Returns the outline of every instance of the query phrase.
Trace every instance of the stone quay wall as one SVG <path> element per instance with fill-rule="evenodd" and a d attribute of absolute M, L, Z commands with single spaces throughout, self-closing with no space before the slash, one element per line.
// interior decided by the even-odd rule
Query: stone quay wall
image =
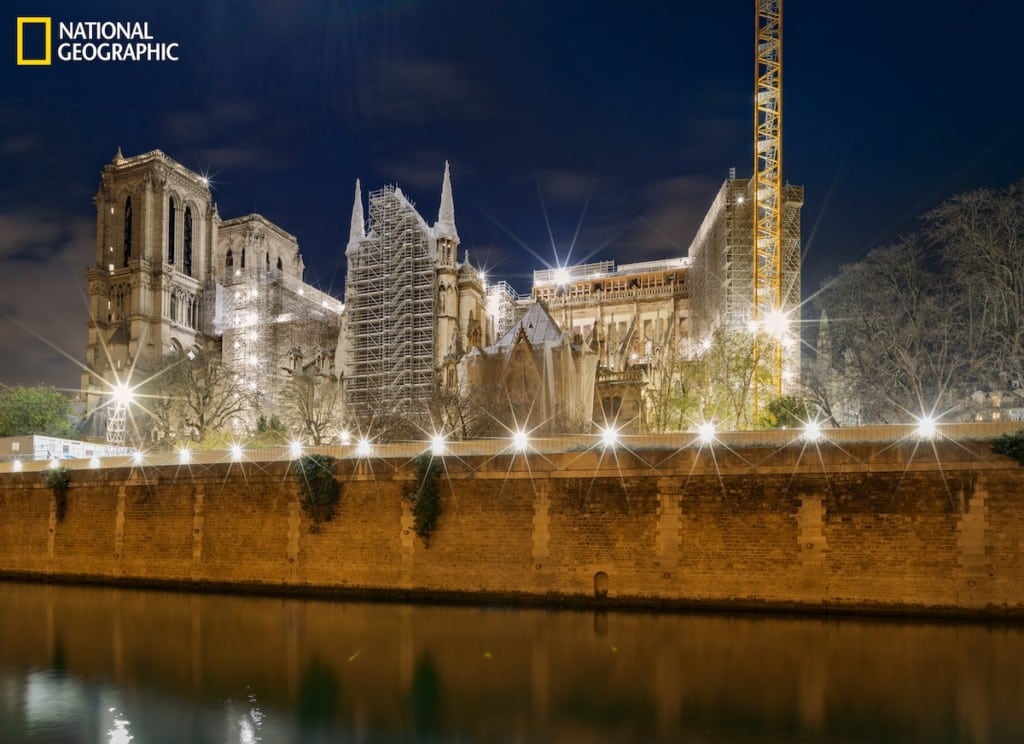
<path fill-rule="evenodd" d="M 439 481 L 442 511 L 436 531 L 426 543 L 415 535 L 408 492 L 416 485 L 412 456 L 393 454 L 356 459 L 349 450 L 331 450 L 342 495 L 333 519 L 317 526 L 303 510 L 293 461 L 277 460 L 151 465 L 69 469 L 69 488 L 58 498 L 40 472 L 0 472 L 0 577 L 281 593 L 648 607 L 690 607 L 1024 617 L 1024 469 L 1013 459 L 992 454 L 987 439 L 894 440 L 886 443 L 846 441 L 835 435 L 813 444 L 787 434 L 752 443 L 701 445 L 691 439 L 649 438 L 607 449 L 586 441 L 574 450 L 462 454 L 453 446 Z"/>

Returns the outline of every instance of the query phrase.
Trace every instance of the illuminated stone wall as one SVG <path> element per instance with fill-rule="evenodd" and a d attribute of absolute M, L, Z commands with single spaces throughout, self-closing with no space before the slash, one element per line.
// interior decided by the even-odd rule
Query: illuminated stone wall
<path fill-rule="evenodd" d="M 597 450 L 552 454 L 445 457 L 440 525 L 427 544 L 414 535 L 406 493 L 414 473 L 409 458 L 337 461 L 343 494 L 335 518 L 315 531 L 298 503 L 298 488 L 287 462 L 201 465 L 99 471 L 73 470 L 63 516 L 39 472 L 0 475 L 0 574 L 30 577 L 238 587 L 265 590 L 341 591 L 464 598 L 516 597 L 533 601 L 595 602 L 595 587 L 610 603 L 1024 614 L 1024 584 L 1020 546 L 1024 541 L 1024 471 L 1014 461 L 991 454 L 985 441 L 892 444 L 792 445 L 776 447 Z"/>

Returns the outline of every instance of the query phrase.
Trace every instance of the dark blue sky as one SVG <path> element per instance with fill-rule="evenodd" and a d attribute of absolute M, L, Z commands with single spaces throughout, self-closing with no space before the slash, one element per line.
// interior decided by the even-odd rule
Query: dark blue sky
<path fill-rule="evenodd" d="M 127 156 L 158 148 L 192 168 L 211 173 L 220 213 L 225 219 L 256 210 L 298 236 L 310 281 L 341 297 L 353 182 L 360 177 L 365 189 L 397 182 L 431 221 L 436 215 L 444 160 L 451 161 L 458 231 L 474 262 L 527 291 L 533 270 L 557 259 L 630 261 L 684 255 L 699 221 L 730 167 L 749 177 L 752 159 L 753 2 L 508 2 L 189 0 L 156 3 L 15 1 L 9 5 L 0 51 L 0 311 L 0 383 L 76 385 L 86 339 L 84 267 L 94 261 L 94 207 L 99 171 L 120 145 Z M 784 178 L 807 187 L 803 221 L 805 296 L 842 264 L 916 226 L 917 215 L 955 193 L 980 186 L 1000 186 L 1024 176 L 1024 110 L 1019 53 L 1024 6 L 1015 2 L 964 3 L 941 0 L 844 4 L 790 0 L 785 7 Z M 15 18 L 50 14 L 56 20 L 146 20 L 157 39 L 180 43 L 178 63 L 15 65 Z"/>

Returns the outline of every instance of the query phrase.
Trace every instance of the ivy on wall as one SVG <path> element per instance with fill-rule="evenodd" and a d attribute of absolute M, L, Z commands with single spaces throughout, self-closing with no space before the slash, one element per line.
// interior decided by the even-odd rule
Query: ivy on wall
<path fill-rule="evenodd" d="M 441 461 L 428 452 L 424 452 L 416 457 L 414 461 L 416 477 L 414 489 L 407 493 L 407 497 L 412 501 L 412 511 L 414 519 L 414 532 L 426 543 L 436 528 L 441 511 L 439 480 L 443 467 Z"/>
<path fill-rule="evenodd" d="M 1019 464 L 1024 465 L 1024 429 L 1017 432 L 1000 436 L 993 440 L 991 446 L 992 451 L 997 454 L 1009 456 L 1015 459 Z"/>
<path fill-rule="evenodd" d="M 66 512 L 67 504 L 67 491 L 69 484 L 69 475 L 67 469 L 62 465 L 55 467 L 51 467 L 46 470 L 44 475 L 47 486 L 51 488 L 55 497 L 56 503 L 56 518 L 58 522 L 62 521 Z"/>
<path fill-rule="evenodd" d="M 320 454 L 312 454 L 301 457 L 296 463 L 295 474 L 300 486 L 300 502 L 302 507 L 310 516 L 313 521 L 313 532 L 317 531 L 319 524 L 330 521 L 341 496 L 340 484 L 335 478 L 333 473 L 335 458 Z"/>

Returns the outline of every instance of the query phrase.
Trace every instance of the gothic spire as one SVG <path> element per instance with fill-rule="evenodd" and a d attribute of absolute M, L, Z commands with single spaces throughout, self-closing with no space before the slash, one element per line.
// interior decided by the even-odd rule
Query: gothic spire
<path fill-rule="evenodd" d="M 349 248 L 365 238 L 364 225 L 364 216 L 361 195 L 361 186 L 358 178 L 355 183 L 355 191 L 350 230 Z"/>
<path fill-rule="evenodd" d="M 454 208 L 452 194 L 449 164 L 446 160 L 438 218 L 435 228 L 438 237 L 448 237 L 459 243 L 459 237 L 455 225 Z"/>

